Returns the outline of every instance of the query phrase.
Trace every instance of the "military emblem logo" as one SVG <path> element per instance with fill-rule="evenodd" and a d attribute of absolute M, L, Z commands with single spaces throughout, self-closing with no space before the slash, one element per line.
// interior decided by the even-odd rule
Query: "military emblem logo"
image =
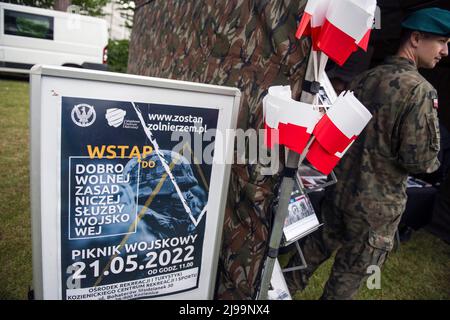
<path fill-rule="evenodd" d="M 78 104 L 73 107 L 71 114 L 72 121 L 77 125 L 81 127 L 87 127 L 93 124 L 96 118 L 96 113 L 94 107 L 87 104 Z"/>
<path fill-rule="evenodd" d="M 118 127 L 124 122 L 124 118 L 126 114 L 126 111 L 121 109 L 115 108 L 109 108 L 111 109 L 107 109 L 105 117 L 107 121 L 109 126 Z"/>

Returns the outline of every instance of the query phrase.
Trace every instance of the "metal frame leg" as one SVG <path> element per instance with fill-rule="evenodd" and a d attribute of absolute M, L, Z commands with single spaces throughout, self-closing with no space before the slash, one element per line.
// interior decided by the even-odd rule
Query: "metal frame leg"
<path fill-rule="evenodd" d="M 294 267 L 282 269 L 283 273 L 287 272 L 291 272 L 293 271 L 306 269 L 308 266 L 303 254 L 303 253 L 299 244 L 298 242 L 299 241 L 295 242 L 296 247 L 301 259 L 302 265 Z"/>

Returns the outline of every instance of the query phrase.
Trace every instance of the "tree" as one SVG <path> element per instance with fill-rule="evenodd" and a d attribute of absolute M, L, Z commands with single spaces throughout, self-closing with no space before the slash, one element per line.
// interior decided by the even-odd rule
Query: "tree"
<path fill-rule="evenodd" d="M 80 7 L 80 13 L 83 14 L 93 16 L 103 16 L 102 8 L 111 0 L 73 0 L 66 2 L 71 2 L 72 5 L 76 5 Z M 5 2 L 22 5 L 32 6 L 42 8 L 58 9 L 67 1 L 61 0 L 8 0 L 3 2 Z"/>
<path fill-rule="evenodd" d="M 109 40 L 108 47 L 108 71 L 127 73 L 128 54 L 129 44 L 129 40 Z"/>
<path fill-rule="evenodd" d="M 70 0 L 55 0 L 54 7 L 53 5 L 54 10 L 63 11 L 65 12 L 71 4 L 72 1 Z"/>
<path fill-rule="evenodd" d="M 52 0 L 9 0 L 5 1 L 1 1 L 4 2 L 21 5 L 32 6 L 42 8 L 53 8 L 54 2 L 56 1 Z"/>
<path fill-rule="evenodd" d="M 125 22 L 125 27 L 129 29 L 132 29 L 135 6 L 135 2 L 133 1 L 119 0 L 114 0 L 116 4 L 120 5 L 120 9 L 118 9 L 122 12 L 120 13 L 121 17 L 126 19 Z"/>
<path fill-rule="evenodd" d="M 72 0 L 72 4 L 80 7 L 80 13 L 89 15 L 90 16 L 103 16 L 102 8 L 111 0 Z"/>

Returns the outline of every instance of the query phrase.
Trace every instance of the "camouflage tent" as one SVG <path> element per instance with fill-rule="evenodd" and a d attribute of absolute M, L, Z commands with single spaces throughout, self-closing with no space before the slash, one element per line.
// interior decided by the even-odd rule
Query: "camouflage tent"
<path fill-rule="evenodd" d="M 195 1 L 191 0 L 137 0 L 130 49 L 128 72 L 143 75 L 239 87 L 243 95 L 238 122 L 239 128 L 262 128 L 262 100 L 269 86 L 290 84 L 294 98 L 299 98 L 310 45 L 308 39 L 296 40 L 293 34 L 307 0 L 232 0 L 228 1 L 210 0 Z M 224 228 L 222 249 L 220 256 L 217 298 L 232 299 L 249 299 L 255 297 L 271 226 L 272 218 L 270 207 L 277 192 L 277 177 L 266 177 L 259 175 L 259 165 L 233 165 Z M 424 7 L 435 6 L 450 9 L 448 0 L 377 0 L 381 11 L 381 30 L 374 30 L 371 42 L 374 52 L 371 62 L 372 66 L 383 60 L 386 55 L 395 53 L 401 32 L 399 22 L 410 12 Z M 448 93 L 448 71 L 450 58 L 445 60 L 434 74 L 424 74 L 439 91 L 441 122 L 450 129 L 450 113 Z"/>
<path fill-rule="evenodd" d="M 269 86 L 290 84 L 295 98 L 299 96 L 309 51 L 309 40 L 296 40 L 294 35 L 299 18 L 306 1 L 294 0 L 257 1 L 251 0 L 232 0 L 228 1 L 210 0 L 201 1 L 187 0 L 167 0 L 163 1 L 137 1 L 130 47 L 129 72 L 142 75 L 229 86 L 239 87 L 243 95 L 238 122 L 239 128 L 262 128 L 262 100 Z M 259 165 L 233 165 L 223 232 L 223 241 L 220 255 L 218 281 L 216 297 L 224 299 L 254 299 L 258 286 L 271 224 L 271 205 L 276 189 L 277 177 L 259 175 Z"/>

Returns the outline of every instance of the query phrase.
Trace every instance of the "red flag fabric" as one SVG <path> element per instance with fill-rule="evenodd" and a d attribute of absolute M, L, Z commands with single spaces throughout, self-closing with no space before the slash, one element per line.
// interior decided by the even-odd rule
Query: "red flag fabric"
<path fill-rule="evenodd" d="M 357 45 L 365 51 L 367 51 L 369 43 L 371 33 L 372 29 L 369 29 L 361 40 Z"/>
<path fill-rule="evenodd" d="M 321 32 L 321 28 L 325 20 L 325 17 L 331 0 L 309 0 L 306 5 L 300 22 L 295 36 L 299 39 L 303 36 L 311 36 L 314 50 L 318 51 L 317 42 L 319 38 Z"/>
<path fill-rule="evenodd" d="M 267 148 L 271 149 L 276 145 L 274 144 L 279 144 L 279 132 L 278 132 L 280 113 L 280 109 L 278 105 L 269 100 L 270 98 L 270 87 L 269 89 L 269 93 L 263 100 L 264 125 L 265 132 L 264 137 L 264 141 Z"/>
<path fill-rule="evenodd" d="M 323 52 L 331 59 L 339 65 L 342 66 L 350 56 L 354 52 L 358 49 L 354 39 L 350 36 L 328 21 L 326 21 L 323 27 L 318 41 L 316 45 L 319 50 Z"/>
<path fill-rule="evenodd" d="M 300 22 L 295 35 L 297 39 L 300 39 L 302 36 L 311 35 L 311 24 L 310 26 L 312 16 L 311 14 L 305 11 L 304 12 Z"/>
<path fill-rule="evenodd" d="M 311 133 L 308 133 L 308 128 L 293 124 L 290 123 L 286 124 L 279 123 L 283 126 L 280 129 L 282 138 L 280 139 L 285 146 L 291 150 L 301 154 L 306 146 L 311 136 Z"/>
<path fill-rule="evenodd" d="M 271 149 L 276 145 L 274 144 L 279 144 L 279 133 L 278 129 L 269 127 L 265 121 L 264 126 L 265 131 L 264 138 L 264 142 L 266 147 L 270 149 Z"/>
<path fill-rule="evenodd" d="M 329 153 L 315 140 L 310 147 L 309 151 L 306 156 L 307 160 L 320 172 L 326 175 L 330 174 L 341 158 L 334 154 Z"/>

